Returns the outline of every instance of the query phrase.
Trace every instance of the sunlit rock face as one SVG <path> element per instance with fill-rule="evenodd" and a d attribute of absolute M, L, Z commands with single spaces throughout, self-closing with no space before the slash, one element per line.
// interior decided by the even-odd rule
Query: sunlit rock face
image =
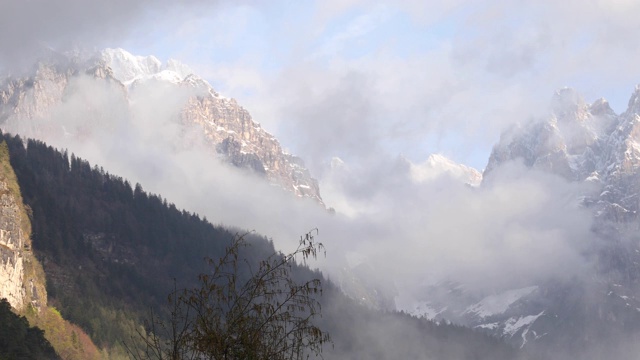
<path fill-rule="evenodd" d="M 16 195 L 17 183 L 8 163 L 7 153 L 0 151 L 0 203 L 0 298 L 6 298 L 13 308 L 20 311 L 29 305 L 39 311 L 42 307 L 46 306 L 47 296 L 45 288 L 45 278 L 40 266 L 33 255 L 31 247 L 29 219 L 20 197 Z"/>
<path fill-rule="evenodd" d="M 64 139 L 71 138 L 83 140 L 130 131 L 146 126 L 159 126 L 150 115 L 140 115 L 142 106 L 156 106 L 164 112 L 158 115 L 171 117 L 173 133 L 168 135 L 176 138 L 175 149 L 188 149 L 197 145 L 205 147 L 214 155 L 237 167 L 249 170 L 270 182 L 300 197 L 310 198 L 324 206 L 317 181 L 313 178 L 301 159 L 284 151 L 276 138 L 264 130 L 236 100 L 221 96 L 205 80 L 194 74 L 189 67 L 174 60 L 163 63 L 153 56 L 135 56 L 121 49 L 107 49 L 95 55 L 68 55 L 54 54 L 49 58 L 38 63 L 30 76 L 22 78 L 9 77 L 0 83 L 0 126 L 2 130 L 58 144 L 64 143 Z M 72 107 L 75 111 L 71 115 L 64 111 Z M 64 116 L 64 124 L 57 120 Z"/>
<path fill-rule="evenodd" d="M 301 159 L 293 155 L 284 152 L 276 138 L 262 129 L 260 125 L 254 121 L 248 111 L 240 106 L 235 100 L 222 97 L 213 91 L 201 96 L 191 97 L 180 115 L 186 124 L 195 124 L 200 126 L 210 144 L 215 147 L 217 152 L 227 158 L 229 162 L 236 166 L 251 169 L 259 174 L 264 174 L 271 183 L 277 184 L 293 192 L 298 196 L 311 198 L 322 203 L 317 181 L 312 177 Z"/>
<path fill-rule="evenodd" d="M 0 297 L 6 298 L 13 307 L 20 310 L 24 306 L 26 295 L 26 291 L 23 286 L 24 268 L 24 247 L 26 243 L 25 237 L 20 228 L 19 213 L 18 207 L 13 196 L 9 192 L 6 183 L 0 181 L 0 293 Z"/>

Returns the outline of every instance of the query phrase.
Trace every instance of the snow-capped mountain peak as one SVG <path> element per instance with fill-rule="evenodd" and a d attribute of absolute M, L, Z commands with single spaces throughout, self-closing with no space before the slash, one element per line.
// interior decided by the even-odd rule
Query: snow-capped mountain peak
<path fill-rule="evenodd" d="M 494 148 L 485 171 L 485 176 L 500 164 L 508 160 L 521 159 L 526 166 L 553 172 L 570 180 L 584 180 L 595 171 L 599 171 L 598 166 L 599 160 L 595 156 L 610 136 L 619 120 L 605 99 L 598 99 L 592 104 L 586 103 L 581 95 L 572 88 L 562 88 L 553 95 L 551 102 L 551 110 L 547 118 L 512 127 L 502 135 L 500 141 Z"/>
<path fill-rule="evenodd" d="M 176 60 L 170 59 L 164 64 L 154 56 L 135 56 L 123 49 L 119 48 L 115 49 L 106 49 L 102 51 L 100 55 L 103 61 L 112 69 L 114 78 L 115 78 L 125 85 L 129 85 L 138 80 L 142 80 L 151 79 L 167 81 L 174 83 L 178 83 L 194 73 L 192 69 Z"/>
<path fill-rule="evenodd" d="M 174 59 L 169 59 L 164 65 L 163 69 L 166 71 L 172 71 L 177 74 L 183 79 L 190 75 L 194 74 L 194 71 L 188 66 Z"/>
<path fill-rule="evenodd" d="M 640 288 L 637 281 L 640 271 L 640 253 L 638 249 L 637 232 L 640 225 L 640 93 L 640 86 L 636 86 L 624 113 L 616 115 L 605 99 L 599 99 L 588 105 L 575 90 L 564 88 L 553 94 L 550 116 L 534 122 L 514 127 L 501 136 L 499 143 L 495 145 L 485 172 L 485 179 L 489 179 L 488 172 L 510 161 L 521 161 L 525 166 L 560 176 L 571 182 L 589 184 L 577 195 L 585 211 L 593 213 L 593 236 L 601 239 L 597 262 L 596 283 L 589 286 L 600 287 L 599 294 L 605 297 L 599 300 L 597 315 L 583 312 L 576 317 L 595 317 L 599 323 L 609 322 L 609 326 L 619 326 L 620 322 L 630 323 L 632 318 L 638 321 L 640 308 L 633 305 L 640 296 Z M 557 316 L 564 316 L 575 308 L 564 308 L 561 301 L 549 301 L 544 297 L 538 303 L 547 305 L 542 308 L 531 307 L 528 312 L 521 311 L 510 319 L 513 325 L 503 320 L 505 335 L 516 325 L 526 322 L 531 335 L 536 328 L 539 334 L 555 330 Z M 612 288 L 624 294 L 622 307 L 617 308 L 619 300 L 612 291 L 604 291 Z M 556 287 L 552 290 L 543 290 L 538 294 L 551 293 L 560 289 Z M 523 332 L 523 344 L 531 339 Z M 563 292 L 571 289 L 571 285 L 562 285 Z M 609 309 L 610 314 L 605 317 L 603 308 Z M 557 310 L 550 310 L 548 306 L 555 306 Z"/>
<path fill-rule="evenodd" d="M 595 115 L 615 115 L 615 114 L 611 108 L 609 103 L 606 99 L 602 98 L 599 98 L 592 103 L 589 109 L 589 112 Z"/>
<path fill-rule="evenodd" d="M 582 120 L 584 115 L 586 115 L 587 106 L 581 94 L 572 88 L 566 87 L 556 91 L 552 99 L 552 110 L 558 119 L 571 118 L 577 120 Z"/>
<path fill-rule="evenodd" d="M 479 185 L 482 179 L 482 174 L 475 169 L 462 164 L 459 164 L 440 154 L 431 154 L 427 159 L 427 160 L 419 164 L 410 163 L 410 167 L 411 177 L 414 182 L 422 182 L 436 178 L 446 174 L 452 177 L 460 180 L 470 185 L 475 186 Z"/>
<path fill-rule="evenodd" d="M 35 64 L 34 72 L 22 78 L 12 78 L 0 84 L 0 129 L 66 147 L 73 139 L 81 143 L 93 137 L 105 136 L 104 131 L 138 131 L 134 127 L 153 128 L 156 121 L 171 128 L 171 152 L 197 148 L 240 168 L 246 169 L 274 184 L 301 197 L 310 198 L 323 205 L 317 182 L 305 167 L 302 159 L 284 152 L 278 140 L 262 128 L 243 107 L 234 100 L 219 95 L 207 81 L 198 76 L 187 66 L 176 60 L 169 60 L 164 64 L 154 56 L 136 56 L 122 49 L 106 49 L 97 53 L 85 54 L 56 54 Z M 153 113 L 163 106 L 162 114 Z M 72 110 L 71 114 L 59 115 Z"/>

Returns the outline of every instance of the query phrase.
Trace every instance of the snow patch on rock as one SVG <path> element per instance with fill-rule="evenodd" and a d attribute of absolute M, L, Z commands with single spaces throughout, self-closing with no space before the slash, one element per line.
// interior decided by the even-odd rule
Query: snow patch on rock
<path fill-rule="evenodd" d="M 459 179 L 473 186 L 478 186 L 482 180 L 482 174 L 475 169 L 455 162 L 440 154 L 431 154 L 425 162 L 418 164 L 410 163 L 410 171 L 412 180 L 417 183 L 429 181 L 444 175 L 448 175 L 454 178 Z"/>
<path fill-rule="evenodd" d="M 482 319 L 490 316 L 504 313 L 514 303 L 537 290 L 537 285 L 524 288 L 506 291 L 499 294 L 487 296 L 479 302 L 467 308 L 465 312 L 467 314 L 474 314 Z"/>
<path fill-rule="evenodd" d="M 125 85 L 130 85 L 136 81 L 152 79 L 174 83 L 179 83 L 186 79 L 188 76 L 193 74 L 193 70 L 186 65 L 176 60 L 170 59 L 164 65 L 160 60 L 154 56 L 139 56 L 133 55 L 125 50 L 118 48 L 116 49 L 106 49 L 101 52 L 102 60 L 112 69 L 114 78 L 115 78 Z"/>

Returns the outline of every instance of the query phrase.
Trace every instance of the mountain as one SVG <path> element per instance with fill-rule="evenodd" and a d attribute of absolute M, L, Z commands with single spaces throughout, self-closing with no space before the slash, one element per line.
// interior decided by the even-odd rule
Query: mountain
<path fill-rule="evenodd" d="M 504 132 L 492 152 L 484 173 L 481 187 L 500 180 L 500 169 L 516 162 L 529 169 L 559 177 L 578 189 L 576 198 L 566 200 L 576 203 L 593 217 L 591 229 L 592 244 L 582 252 L 592 263 L 582 278 L 569 280 L 548 279 L 522 287 L 486 294 L 476 293 L 463 284 L 445 282 L 432 286 L 427 292 L 431 294 L 428 299 L 416 306 L 413 312 L 434 319 L 446 319 L 485 331 L 508 340 L 518 347 L 534 348 L 549 358 L 557 358 L 564 350 L 577 357 L 598 359 L 617 353 L 612 358 L 626 358 L 626 354 L 637 350 L 634 346 L 640 334 L 640 220 L 638 216 L 640 188 L 640 87 L 636 87 L 626 111 L 618 115 L 610 107 L 606 100 L 600 99 L 589 105 L 576 90 L 568 88 L 558 90 L 552 98 L 549 115 L 545 118 L 514 126 Z"/>
<path fill-rule="evenodd" d="M 411 178 L 413 181 L 418 183 L 437 178 L 445 174 L 455 179 L 463 182 L 472 186 L 479 186 L 482 180 L 482 174 L 475 169 L 462 164 L 455 163 L 455 162 L 441 154 L 432 154 L 422 163 L 416 164 L 410 163 L 410 170 Z"/>
<path fill-rule="evenodd" d="M 640 190 L 638 169 L 640 165 L 640 88 L 637 88 L 629 101 L 628 110 L 617 116 L 603 98 L 588 105 L 576 91 L 565 87 L 555 93 L 553 100 L 553 111 L 548 121 L 538 122 L 519 127 L 515 127 L 504 134 L 492 153 L 485 174 L 490 173 L 492 169 L 509 160 L 522 159 L 526 166 L 544 170 L 575 182 L 587 182 L 594 185 L 593 193 L 585 194 L 585 204 L 597 210 L 596 215 L 601 221 L 611 221 L 619 225 L 636 226 L 639 202 L 637 201 Z"/>
<path fill-rule="evenodd" d="M 108 49 L 96 54 L 61 54 L 53 52 L 37 64 L 29 76 L 17 78 L 9 77 L 0 83 L 0 129 L 42 140 L 68 148 L 73 141 L 87 142 L 93 139 L 128 132 L 132 134 L 149 133 L 152 128 L 177 151 L 201 149 L 233 165 L 245 169 L 298 196 L 310 198 L 323 205 L 317 181 L 312 177 L 301 159 L 284 151 L 276 138 L 267 132 L 233 99 L 223 97 L 187 66 L 172 59 L 163 64 L 153 56 L 135 56 L 121 49 Z"/>

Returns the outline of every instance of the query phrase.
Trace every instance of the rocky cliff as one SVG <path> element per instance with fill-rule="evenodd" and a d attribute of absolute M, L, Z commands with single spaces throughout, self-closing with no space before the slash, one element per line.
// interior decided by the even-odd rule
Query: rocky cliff
<path fill-rule="evenodd" d="M 248 111 L 237 104 L 235 100 L 221 97 L 214 93 L 191 98 L 182 112 L 182 117 L 186 123 L 198 124 L 211 144 L 215 144 L 216 151 L 223 156 L 231 163 L 236 166 L 251 169 L 259 174 L 264 174 L 271 183 L 278 184 L 286 189 L 294 192 L 297 196 L 311 198 L 322 204 L 317 180 L 311 177 L 310 172 L 306 169 L 302 159 L 293 155 L 284 152 L 276 138 L 261 128 L 260 124 L 253 121 Z"/>
<path fill-rule="evenodd" d="M 9 156 L 6 144 L 2 143 L 0 147 L 0 298 L 6 298 L 14 309 L 21 311 L 29 304 L 39 310 L 46 305 L 47 297 L 45 286 L 44 272 L 32 253 L 30 235 L 31 230 L 26 208 L 23 204 L 16 178 L 9 162 Z"/>
<path fill-rule="evenodd" d="M 596 336 L 602 341 L 636 335 L 640 328 L 640 243 L 636 232 L 640 229 L 640 103 L 640 87 L 637 87 L 629 102 L 627 110 L 619 115 L 612 110 L 606 100 L 600 98 L 589 105 L 576 90 L 568 88 L 560 89 L 553 95 L 549 115 L 544 118 L 515 126 L 503 133 L 498 143 L 494 147 L 483 176 L 484 183 L 495 180 L 497 169 L 510 162 L 520 162 L 526 167 L 560 176 L 579 190 L 575 202 L 593 215 L 592 238 L 596 239 L 597 247 L 588 249 L 594 265 L 587 281 L 567 283 L 549 281 L 484 297 L 476 298 L 458 284 L 445 284 L 431 293 L 459 291 L 459 303 L 453 307 L 448 296 L 443 297 L 447 303 L 436 301 L 437 296 L 424 304 L 424 313 L 437 317 L 455 317 L 458 321 L 510 339 L 518 345 L 542 343 L 544 348 L 570 337 L 579 346 L 586 346 Z"/>
<path fill-rule="evenodd" d="M 552 110 L 550 116 L 546 119 L 514 127 L 503 134 L 498 144 L 494 147 L 485 172 L 485 178 L 495 168 L 508 161 L 523 161 L 525 165 L 561 176 L 572 182 L 585 182 L 590 184 L 593 191 L 584 194 L 583 204 L 593 209 L 599 223 L 612 222 L 620 226 L 631 226 L 637 228 L 638 220 L 640 185 L 640 87 L 637 87 L 629 102 L 628 110 L 619 115 L 615 114 L 606 100 L 600 99 L 591 104 L 586 103 L 575 90 L 567 88 L 557 91 L 552 100 Z"/>
<path fill-rule="evenodd" d="M 189 67 L 174 60 L 170 60 L 163 64 L 153 56 L 134 56 L 121 49 L 106 49 L 100 54 L 101 62 L 108 69 L 113 69 L 114 77 L 124 84 L 135 97 L 144 96 L 149 87 L 160 84 L 184 88 L 192 88 L 194 92 L 181 107 L 180 120 L 187 129 L 197 128 L 199 133 L 203 133 L 211 150 L 221 156 L 229 163 L 241 168 L 249 169 L 265 177 L 270 183 L 278 185 L 300 197 L 312 198 L 322 204 L 318 183 L 305 167 L 303 160 L 284 151 L 276 138 L 263 129 L 259 123 L 253 120 L 249 112 L 233 99 L 222 96 L 217 92 L 204 80 L 196 75 Z"/>
<path fill-rule="evenodd" d="M 178 148 L 192 148 L 204 136 L 204 145 L 212 154 L 237 167 L 249 170 L 297 196 L 311 198 L 323 205 L 318 183 L 311 175 L 300 158 L 285 152 L 277 139 L 262 128 L 236 100 L 221 96 L 203 79 L 194 74 L 190 68 L 172 59 L 163 64 L 153 56 L 135 56 L 121 49 L 107 49 L 97 54 L 78 56 L 55 54 L 38 63 L 31 75 L 23 78 L 8 78 L 0 84 L 0 128 L 5 131 L 39 139 L 55 144 L 63 144 L 69 137 L 83 139 L 105 136 L 106 133 L 135 131 L 136 126 L 160 126 L 148 111 L 141 116 L 139 104 L 156 102 L 159 108 L 164 106 L 162 116 L 175 113 L 171 120 Z M 73 116 L 65 113 L 65 109 L 74 106 Z"/>

